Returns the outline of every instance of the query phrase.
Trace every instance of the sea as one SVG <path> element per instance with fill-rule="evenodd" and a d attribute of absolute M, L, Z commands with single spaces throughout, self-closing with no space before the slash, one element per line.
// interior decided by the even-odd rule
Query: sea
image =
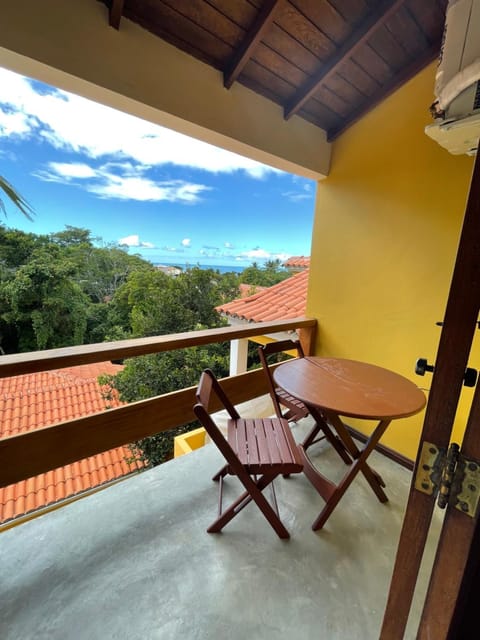
<path fill-rule="evenodd" d="M 197 267 L 201 269 L 210 269 L 218 271 L 223 274 L 229 272 L 239 273 L 243 272 L 246 267 L 237 265 L 233 266 L 227 265 L 216 265 L 210 264 L 206 265 L 198 264 L 183 264 L 179 263 L 175 264 L 159 263 L 155 262 L 154 265 L 157 266 L 177 266 L 182 269 Z"/>

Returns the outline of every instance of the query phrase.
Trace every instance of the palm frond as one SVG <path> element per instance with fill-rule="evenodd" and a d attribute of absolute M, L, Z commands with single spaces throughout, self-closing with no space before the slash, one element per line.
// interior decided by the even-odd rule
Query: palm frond
<path fill-rule="evenodd" d="M 35 213 L 31 206 L 14 188 L 4 177 L 0 176 L 0 187 L 9 199 L 20 211 L 26 218 L 32 221 Z M 2 199 L 0 197 L 0 211 L 6 216 L 7 214 L 5 205 Z"/>

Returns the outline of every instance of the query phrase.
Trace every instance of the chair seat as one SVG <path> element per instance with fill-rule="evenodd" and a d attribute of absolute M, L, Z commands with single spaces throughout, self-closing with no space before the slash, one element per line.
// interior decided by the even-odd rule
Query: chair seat
<path fill-rule="evenodd" d="M 287 419 L 291 419 L 295 418 L 297 420 L 309 416 L 309 411 L 303 402 L 288 393 L 279 387 L 275 387 L 275 392 L 281 404 L 282 404 L 291 410 L 291 414 L 289 414 Z"/>
<path fill-rule="evenodd" d="M 303 463 L 298 447 L 291 433 L 287 420 L 275 418 L 260 418 L 246 419 L 241 418 L 237 419 L 230 419 L 227 424 L 227 438 L 230 445 L 249 474 L 278 474 L 279 472 L 283 474 L 298 473 L 302 471 Z"/>

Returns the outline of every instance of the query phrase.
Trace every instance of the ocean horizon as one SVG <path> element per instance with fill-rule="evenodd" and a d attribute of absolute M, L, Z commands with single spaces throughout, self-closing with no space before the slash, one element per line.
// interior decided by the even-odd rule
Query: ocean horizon
<path fill-rule="evenodd" d="M 231 272 L 240 273 L 245 270 L 246 266 L 233 265 L 215 265 L 211 264 L 189 263 L 173 263 L 157 262 L 153 262 L 154 266 L 171 267 L 177 267 L 183 270 L 191 268 L 197 267 L 201 269 L 210 269 L 218 271 L 221 273 L 226 273 Z"/>

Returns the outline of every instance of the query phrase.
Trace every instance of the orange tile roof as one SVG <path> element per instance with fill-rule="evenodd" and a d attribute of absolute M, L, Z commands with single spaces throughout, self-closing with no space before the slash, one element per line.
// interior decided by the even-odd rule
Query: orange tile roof
<path fill-rule="evenodd" d="M 308 269 L 272 286 L 245 298 L 241 298 L 215 308 L 217 311 L 225 315 L 255 322 L 294 318 L 305 315 L 308 280 Z"/>
<path fill-rule="evenodd" d="M 287 261 L 283 263 L 283 266 L 289 268 L 308 268 L 310 265 L 310 257 L 298 256 L 292 256 Z"/>
<path fill-rule="evenodd" d="M 45 426 L 102 411 L 109 407 L 116 407 L 122 404 L 114 394 L 108 401 L 102 397 L 101 388 L 97 381 L 99 374 L 116 374 L 123 366 L 105 362 L 0 379 L 0 438 L 37 429 Z M 118 447 L 0 489 L 0 523 L 56 502 L 65 498 L 93 488 L 142 468 L 142 463 L 127 463 L 125 459 L 132 456 L 128 447 Z"/>
<path fill-rule="evenodd" d="M 245 284 L 241 284 L 239 285 L 240 297 L 243 298 L 252 295 L 267 288 L 268 287 L 257 285 Z"/>

